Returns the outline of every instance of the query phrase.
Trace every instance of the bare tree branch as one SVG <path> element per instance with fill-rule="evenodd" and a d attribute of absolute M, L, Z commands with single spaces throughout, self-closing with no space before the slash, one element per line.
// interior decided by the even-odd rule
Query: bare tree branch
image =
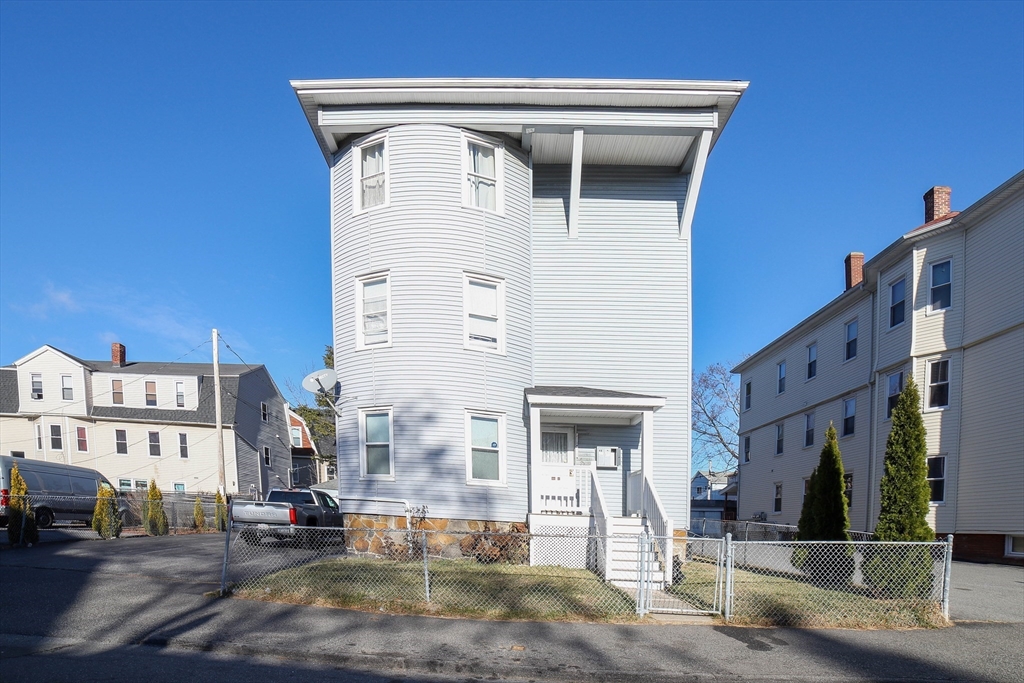
<path fill-rule="evenodd" d="M 709 460 L 717 472 L 734 469 L 739 462 L 738 431 L 740 404 L 740 391 L 728 367 L 716 362 L 694 376 L 692 395 L 692 433 L 695 461 Z"/>

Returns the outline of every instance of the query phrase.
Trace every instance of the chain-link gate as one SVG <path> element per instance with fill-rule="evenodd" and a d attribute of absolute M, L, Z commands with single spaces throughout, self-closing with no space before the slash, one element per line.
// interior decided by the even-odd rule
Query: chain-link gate
<path fill-rule="evenodd" d="M 704 538 L 680 538 L 660 537 L 642 533 L 637 539 L 638 555 L 637 613 L 641 616 L 651 613 L 702 615 L 721 614 L 724 576 L 724 539 Z"/>

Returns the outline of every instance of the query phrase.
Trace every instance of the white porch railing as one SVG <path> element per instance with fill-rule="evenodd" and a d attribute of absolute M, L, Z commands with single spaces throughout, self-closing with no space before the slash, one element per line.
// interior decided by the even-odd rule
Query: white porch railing
<path fill-rule="evenodd" d="M 539 464 L 532 467 L 533 497 L 531 508 L 532 513 L 586 515 L 591 514 L 592 483 L 595 473 L 587 466 Z"/>
<path fill-rule="evenodd" d="M 611 542 L 609 537 L 612 528 L 611 523 L 611 516 L 601 490 L 599 480 L 597 476 L 596 465 L 592 464 L 588 471 L 590 475 L 590 492 L 591 510 L 595 533 L 596 541 L 595 555 L 596 571 L 601 578 L 607 580 L 611 565 Z"/>
<path fill-rule="evenodd" d="M 656 541 L 661 557 L 659 558 L 664 568 L 666 585 L 671 584 L 673 569 L 672 565 L 674 552 L 673 522 L 666 512 L 656 490 L 650 480 L 645 478 L 645 484 L 642 488 L 642 508 L 645 520 Z"/>

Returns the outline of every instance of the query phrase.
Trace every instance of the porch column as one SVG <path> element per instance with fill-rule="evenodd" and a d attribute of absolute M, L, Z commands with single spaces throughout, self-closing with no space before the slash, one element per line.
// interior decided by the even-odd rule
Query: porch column
<path fill-rule="evenodd" d="M 641 481 L 639 506 L 641 517 L 646 517 L 647 512 L 644 506 L 645 495 L 648 477 L 653 477 L 653 410 L 644 410 L 642 413 L 641 424 L 642 429 L 641 442 Z"/>
<path fill-rule="evenodd" d="M 530 406 L 529 413 L 530 450 L 529 471 L 530 499 L 530 513 L 538 513 L 541 508 L 536 485 L 537 462 L 540 457 L 542 440 L 541 439 L 541 419 L 539 407 Z"/>

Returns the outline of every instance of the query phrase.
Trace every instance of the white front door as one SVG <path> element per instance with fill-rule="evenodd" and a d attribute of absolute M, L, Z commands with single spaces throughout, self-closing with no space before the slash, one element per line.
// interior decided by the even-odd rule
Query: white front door
<path fill-rule="evenodd" d="M 575 436 L 573 427 L 548 427 L 542 428 L 541 441 L 541 460 L 543 464 L 575 465 Z"/>

